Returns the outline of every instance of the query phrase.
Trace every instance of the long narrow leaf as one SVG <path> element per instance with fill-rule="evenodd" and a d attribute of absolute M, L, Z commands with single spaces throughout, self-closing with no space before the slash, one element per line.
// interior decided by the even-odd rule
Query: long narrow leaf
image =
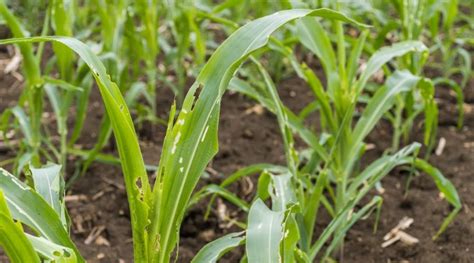
<path fill-rule="evenodd" d="M 356 84 L 356 94 L 359 94 L 364 87 L 371 76 L 375 73 L 385 64 L 390 61 L 395 57 L 402 56 L 410 52 L 426 52 L 427 48 L 424 44 L 418 41 L 405 41 L 394 44 L 391 46 L 382 48 L 372 55 L 367 64 L 359 79 Z"/>
<path fill-rule="evenodd" d="M 8 208 L 2 191 L 0 189 L 0 247 L 4 247 L 2 248 L 12 262 L 12 263 L 33 262 L 31 263 L 40 262 L 39 258 L 23 231 L 21 224 L 15 223 L 10 213 Z"/>
<path fill-rule="evenodd" d="M 71 240 L 59 216 L 53 208 L 44 200 L 42 196 L 37 193 L 31 188 L 27 186 L 5 170 L 0 167 L 0 189 L 4 194 L 9 208 L 14 218 L 28 226 L 43 237 L 57 244 L 70 248 L 75 252 L 79 262 L 84 262 L 74 244 Z"/>
<path fill-rule="evenodd" d="M 31 38 L 9 39 L 0 41 L 0 45 L 9 44 L 16 44 L 47 41 L 51 42 L 60 43 L 70 48 L 81 57 L 91 70 L 97 83 L 114 131 L 115 137 L 118 147 L 118 151 L 121 158 L 128 200 L 131 210 L 133 235 L 134 241 L 134 254 L 136 260 L 147 260 L 149 254 L 146 252 L 147 242 L 147 237 L 143 234 L 149 222 L 143 218 L 148 218 L 149 203 L 151 191 L 145 167 L 131 117 L 124 99 L 118 87 L 110 79 L 103 64 L 90 48 L 83 43 L 75 39 L 66 37 L 35 37 Z"/>
<path fill-rule="evenodd" d="M 196 255 L 190 263 L 214 263 L 228 251 L 233 248 L 240 245 L 244 242 L 245 238 L 243 234 L 245 232 L 236 232 L 238 233 L 233 233 L 226 235 L 211 242 L 205 245 Z"/>

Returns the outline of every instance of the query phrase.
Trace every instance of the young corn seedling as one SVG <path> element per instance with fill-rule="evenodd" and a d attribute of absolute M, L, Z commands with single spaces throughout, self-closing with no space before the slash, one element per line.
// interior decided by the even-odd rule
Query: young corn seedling
<path fill-rule="evenodd" d="M 19 47 L 23 57 L 25 82 L 25 94 L 19 102 L 19 105 L 11 110 L 4 113 L 5 114 L 13 114 L 18 119 L 25 138 L 29 153 L 23 157 L 27 159 L 31 159 L 34 165 L 39 164 L 39 153 L 41 142 L 41 132 L 40 128 L 41 122 L 41 114 L 43 111 L 43 94 L 41 74 L 38 60 L 33 51 L 31 44 L 22 44 Z M 12 33 L 15 37 L 24 37 L 25 34 L 20 23 L 7 7 L 4 0 L 0 0 L 0 14 L 9 26 Z M 27 102 L 28 104 L 30 118 L 28 118 L 23 108 Z"/>
<path fill-rule="evenodd" d="M 307 16 L 319 16 L 348 22 L 352 21 L 340 13 L 326 9 L 309 10 L 298 9 L 284 11 L 256 20 L 242 27 L 229 37 L 216 51 L 206 64 L 185 98 L 183 105 L 175 121 L 175 107 L 172 108 L 156 180 L 153 187 L 149 182 L 134 127 L 127 105 L 117 85 L 111 81 L 98 57 L 83 43 L 75 39 L 64 37 L 41 37 L 1 40 L 0 44 L 21 44 L 46 41 L 62 44 L 77 53 L 91 70 L 101 94 L 114 134 L 121 162 L 131 215 L 135 262 L 169 262 L 178 242 L 179 229 L 192 193 L 207 164 L 217 151 L 217 131 L 221 98 L 235 73 L 246 59 L 255 51 L 265 46 L 271 34 L 285 23 Z M 254 231 L 247 232 L 247 237 L 252 237 L 250 242 L 254 242 Z M 200 96 L 195 99 L 195 92 L 200 89 Z M 252 218 L 260 218 L 257 211 Z M 274 222 L 278 222 L 281 216 L 277 216 Z M 256 231 L 261 232 L 257 226 Z M 21 219 L 15 218 L 24 223 Z"/>
<path fill-rule="evenodd" d="M 418 114 L 423 111 L 425 112 L 425 127 L 424 142 L 430 152 L 436 140 L 438 112 L 437 104 L 434 101 L 434 88 L 431 80 L 425 87 L 424 91 L 421 95 L 411 92 L 397 98 L 395 114 L 391 119 L 394 127 L 394 134 L 392 146 L 394 152 L 399 146 L 401 137 L 403 134 L 405 144 L 408 140 L 409 133 L 412 129 L 414 121 Z M 434 5 L 428 5 L 427 1 L 395 1 L 394 5 L 396 9 L 400 13 L 401 35 L 401 40 L 420 40 L 423 30 L 424 23 L 431 19 L 431 15 L 428 10 Z M 421 75 L 426 61 L 428 57 L 427 55 L 413 53 L 400 58 L 400 69 L 408 69 L 412 74 Z M 421 97 L 425 102 L 420 108 L 417 97 Z"/>

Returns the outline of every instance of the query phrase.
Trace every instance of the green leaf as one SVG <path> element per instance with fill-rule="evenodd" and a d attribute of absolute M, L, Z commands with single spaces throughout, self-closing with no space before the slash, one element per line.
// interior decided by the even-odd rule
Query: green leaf
<path fill-rule="evenodd" d="M 293 188 L 292 181 L 291 183 L 292 174 L 287 173 L 285 174 L 275 175 L 271 175 L 274 190 L 272 196 L 272 209 L 276 211 L 283 211 L 287 210 L 288 205 L 297 203 L 295 194 Z"/>
<path fill-rule="evenodd" d="M 235 205 L 239 208 L 248 213 L 249 207 L 248 203 L 238 197 L 238 196 L 226 189 L 221 186 L 213 184 L 210 184 L 201 189 L 198 194 L 195 195 L 191 200 L 189 205 L 193 205 L 206 196 L 210 194 L 217 195 L 225 199 Z"/>
<path fill-rule="evenodd" d="M 284 109 L 285 109 L 279 97 L 278 92 L 270 76 L 263 66 L 256 59 L 252 59 L 256 65 L 264 79 L 266 90 L 270 97 L 270 98 L 274 105 L 277 118 L 284 144 L 285 154 L 287 162 L 287 166 L 291 174 L 296 176 L 297 170 L 298 157 L 296 152 L 294 148 L 294 140 L 292 132 L 288 123 L 288 117 Z"/>
<path fill-rule="evenodd" d="M 72 249 L 56 244 L 42 237 L 38 237 L 26 234 L 29 240 L 33 246 L 36 251 L 40 254 L 43 259 L 49 260 L 53 262 L 64 263 L 73 263 L 78 262 L 76 255 Z"/>
<path fill-rule="evenodd" d="M 318 213 L 318 212 L 323 196 L 324 187 L 327 185 L 327 172 L 322 170 L 319 174 L 315 185 L 309 189 L 309 199 L 304 208 L 303 214 L 304 218 L 303 217 L 305 227 L 306 235 L 302 235 L 303 237 L 307 236 L 307 240 L 303 240 L 306 247 L 301 247 L 305 251 L 309 251 L 309 244 L 311 243 Z"/>
<path fill-rule="evenodd" d="M 298 248 L 297 246 L 300 239 L 301 239 L 298 226 L 295 219 L 294 214 L 291 208 L 286 211 L 286 217 L 284 223 L 285 228 L 284 233 L 285 233 L 283 243 L 281 247 L 282 254 L 282 258 L 283 258 L 282 262 L 289 263 L 297 262 L 295 253 L 297 253 Z"/>
<path fill-rule="evenodd" d="M 284 236 L 284 229 L 282 225 L 284 218 L 284 211 L 275 212 L 271 210 L 258 198 L 251 207 L 248 218 L 248 225 L 246 239 L 246 251 L 249 263 L 270 263 L 281 262 L 281 258 L 279 253 L 280 249 L 280 244 Z"/>
<path fill-rule="evenodd" d="M 414 143 L 405 147 L 393 155 L 380 158 L 367 167 L 361 174 L 356 177 L 347 190 L 347 194 L 353 196 L 356 200 L 360 200 L 370 189 L 396 166 L 407 164 L 412 164 L 415 168 L 428 174 L 434 181 L 437 187 L 441 192 L 449 203 L 454 207 L 453 211 L 446 217 L 437 233 L 432 239 L 436 239 L 447 227 L 462 207 L 460 199 L 455 187 L 449 180 L 445 178 L 441 172 L 422 159 L 410 157 L 407 156 L 417 151 L 422 146 L 418 143 Z"/>
<path fill-rule="evenodd" d="M 359 79 L 356 84 L 356 94 L 359 94 L 364 87 L 371 76 L 379 70 L 382 66 L 396 57 L 402 56 L 410 52 L 426 52 L 427 50 L 426 46 L 422 42 L 418 41 L 405 41 L 394 44 L 389 47 L 384 47 L 380 49 L 372 55 L 367 64 Z"/>
<path fill-rule="evenodd" d="M 359 60 L 366 42 L 367 36 L 369 32 L 368 30 L 364 30 L 366 31 L 362 31 L 359 37 L 356 42 L 355 42 L 351 52 L 350 57 L 348 61 L 348 83 L 351 84 L 356 77 L 357 72 L 359 65 Z"/>
<path fill-rule="evenodd" d="M 301 9 L 283 11 L 256 20 L 243 26 L 229 37 L 215 52 L 204 67 L 186 96 L 182 109 L 171 131 L 166 135 L 160 167 L 154 190 L 154 200 L 160 200 L 155 204 L 151 222 L 159 222 L 159 226 L 153 226 L 150 235 L 150 247 L 161 247 L 159 262 L 164 262 L 170 255 L 176 245 L 180 223 L 184 215 L 185 208 L 201 174 L 208 163 L 217 151 L 217 126 L 219 118 L 221 98 L 236 71 L 250 54 L 266 45 L 271 34 L 287 22 L 306 16 L 318 16 L 350 22 L 357 23 L 338 12 L 326 9 L 307 10 Z M 195 92 L 202 86 L 199 97 L 195 102 Z"/>
<path fill-rule="evenodd" d="M 424 144 L 430 147 L 434 145 L 436 137 L 438 125 L 438 108 L 434 98 L 435 91 L 433 82 L 429 79 L 423 78 L 419 81 L 418 85 L 422 95 L 424 103 L 425 120 L 424 139 Z"/>
<path fill-rule="evenodd" d="M 309 145 L 314 149 L 322 159 L 327 160 L 329 155 L 319 142 L 317 138 L 312 131 L 304 126 L 302 120 L 297 116 L 290 110 L 284 106 L 284 113 L 286 114 L 288 126 L 296 133 Z M 242 93 L 256 100 L 263 106 L 273 113 L 276 111 L 274 102 L 272 99 L 265 97 L 254 88 L 247 83 L 235 77 L 231 81 L 229 89 L 235 91 Z"/>
<path fill-rule="evenodd" d="M 446 78 L 437 78 L 433 80 L 433 84 L 436 85 L 444 84 L 451 88 L 456 94 L 457 103 L 458 117 L 457 125 L 458 129 L 462 128 L 464 120 L 464 96 L 462 88 L 454 81 L 450 79 Z"/>
<path fill-rule="evenodd" d="M 317 18 L 308 17 L 300 20 L 296 23 L 297 31 L 298 36 L 302 44 L 312 52 L 320 59 L 325 71 L 326 75 L 329 76 L 331 72 L 335 71 L 337 70 L 336 57 L 331 42 L 327 33 L 321 25 L 316 19 Z"/>
<path fill-rule="evenodd" d="M 461 201 L 454 185 L 447 179 L 443 175 L 440 171 L 429 164 L 429 163 L 422 159 L 418 158 L 414 160 L 414 165 L 417 169 L 421 170 L 429 175 L 434 181 L 437 187 L 441 192 L 446 199 L 454 208 L 450 213 L 444 220 L 437 233 L 433 237 L 433 239 L 437 239 L 445 230 L 459 212 L 462 207 Z"/>
<path fill-rule="evenodd" d="M 79 87 L 71 84 L 65 81 L 60 79 L 56 79 L 48 76 L 43 76 L 43 79 L 46 84 L 49 84 L 60 87 L 66 91 L 73 91 L 82 92 L 85 90 L 81 87 Z"/>
<path fill-rule="evenodd" d="M 207 244 L 202 248 L 198 252 L 191 262 L 194 263 L 214 263 L 227 252 L 233 248 L 240 245 L 244 242 L 245 238 L 243 234 L 245 232 L 238 232 L 236 233 L 230 233 Z"/>
<path fill-rule="evenodd" d="M 29 145 L 31 145 L 33 141 L 33 132 L 30 125 L 30 121 L 29 119 L 22 108 L 18 106 L 14 106 L 11 111 L 15 117 L 18 121 L 20 126 L 20 128 Z"/>
<path fill-rule="evenodd" d="M 328 257 L 340 243 L 342 239 L 346 234 L 349 229 L 358 221 L 362 218 L 370 215 L 373 210 L 376 209 L 380 210 L 383 200 L 380 196 L 374 196 L 371 201 L 364 206 L 355 213 L 350 215 L 347 221 L 348 222 L 344 222 L 344 227 L 335 233 L 334 237 L 326 250 L 324 258 Z"/>
<path fill-rule="evenodd" d="M 329 97 L 326 93 L 319 79 L 313 71 L 306 66 L 304 68 L 305 79 L 308 83 L 317 101 L 321 106 L 321 110 L 322 116 L 320 117 L 324 118 L 326 123 L 328 123 L 329 127 L 332 131 L 336 131 L 337 129 L 332 110 L 331 110 Z"/>
<path fill-rule="evenodd" d="M 15 177 L 0 167 L 0 190 L 3 191 L 6 200 L 13 217 L 17 220 L 28 226 L 43 237 L 57 244 L 70 248 L 75 252 L 79 262 L 84 262 L 74 244 L 71 240 L 59 216 L 53 208 L 44 200 L 42 196 L 37 193 L 31 188 L 24 184 Z"/>
<path fill-rule="evenodd" d="M 410 160 L 405 157 L 417 152 L 420 148 L 422 146 L 418 143 L 413 143 L 398 151 L 397 153 L 392 155 L 384 156 L 374 161 L 355 177 L 348 188 L 347 193 L 350 197 L 350 195 L 356 196 L 361 193 L 360 187 L 365 187 L 367 188 L 373 184 L 387 174 L 396 166 L 405 164 Z"/>
<path fill-rule="evenodd" d="M 345 164 L 345 170 L 349 171 L 357 158 L 357 153 L 361 147 L 364 139 L 372 130 L 382 117 L 392 106 L 395 100 L 396 96 L 402 92 L 406 92 L 414 88 L 421 78 L 413 75 L 409 72 L 404 70 L 405 71 L 397 71 L 387 80 L 386 85 L 378 89 L 375 94 L 368 103 L 354 129 L 352 135 L 352 143 L 348 152 L 349 156 Z"/>
<path fill-rule="evenodd" d="M 148 217 L 149 204 L 151 196 L 151 192 L 144 163 L 133 124 L 130 114 L 124 99 L 118 87 L 110 79 L 103 64 L 87 45 L 75 39 L 66 37 L 34 37 L 32 38 L 24 38 L 0 40 L 0 45 L 11 44 L 17 44 L 46 41 L 63 44 L 78 54 L 90 68 L 97 83 L 108 115 L 112 126 L 117 144 L 122 166 L 127 193 L 128 201 L 131 211 L 133 239 L 135 260 L 147 260 L 148 256 L 146 249 L 148 243 L 145 229 L 150 222 L 143 219 Z"/>
<path fill-rule="evenodd" d="M 7 206 L 5 198 L 2 191 L 0 189 L 0 245 L 11 261 L 12 263 L 35 262 L 40 262 L 39 258 L 23 231 L 21 224 L 14 221 Z"/>
<path fill-rule="evenodd" d="M 420 79 L 420 77 L 412 75 L 409 71 L 397 71 L 391 75 L 384 86 L 378 89 L 374 96 L 369 101 L 361 117 L 357 123 L 353 133 L 353 143 L 357 145 L 363 141 L 363 140 L 379 121 L 384 114 L 391 108 L 397 95 L 403 92 L 406 92 L 414 88 Z"/>
<path fill-rule="evenodd" d="M 62 204 L 61 200 L 63 195 L 61 192 L 62 186 L 61 182 L 62 178 L 60 173 L 61 169 L 61 165 L 51 164 L 50 165 L 39 168 L 30 167 L 30 169 L 34 183 L 36 192 L 41 195 L 46 202 L 55 210 L 58 215 L 62 215 Z"/>
<path fill-rule="evenodd" d="M 38 61 L 34 55 L 33 49 L 32 45 L 25 43 L 20 43 L 19 45 L 23 58 L 23 65 L 26 78 L 30 85 L 35 85 L 41 82 L 40 69 Z M 0 15 L 4 18 L 12 33 L 14 37 L 22 38 L 28 35 L 28 33 L 24 31 L 19 21 L 8 8 L 5 3 L 5 0 L 0 0 Z"/>
<path fill-rule="evenodd" d="M 71 12 L 67 12 L 72 10 L 72 2 L 64 0 L 55 0 L 53 3 L 51 12 L 52 18 L 52 23 L 55 35 L 66 36 L 73 36 L 72 30 L 73 26 L 71 17 L 73 17 Z M 60 74 L 62 79 L 70 81 L 72 77 L 74 67 L 73 66 L 74 59 L 74 55 L 72 51 L 66 47 L 58 43 L 53 43 L 53 49 L 56 56 Z"/>
<path fill-rule="evenodd" d="M 270 188 L 271 182 L 271 175 L 268 171 L 264 171 L 259 175 L 255 198 L 259 198 L 263 201 L 266 201 L 270 196 L 271 186 Z"/>
<path fill-rule="evenodd" d="M 311 246 L 309 255 L 313 261 L 325 243 L 333 234 L 337 235 L 338 231 L 344 228 L 348 224 L 350 224 L 350 219 L 348 216 L 350 212 L 375 185 L 375 183 L 379 181 L 391 171 L 395 166 L 405 164 L 410 160 L 414 160 L 406 157 L 419 149 L 420 145 L 421 144 L 415 143 L 404 148 L 395 154 L 390 156 L 386 156 L 379 159 L 371 164 L 361 173 L 356 176 L 346 192 L 347 197 L 347 201 L 344 206 L 324 230 L 315 243 Z"/>
<path fill-rule="evenodd" d="M 258 163 L 260 164 L 254 164 L 240 169 L 228 176 L 221 184 L 222 187 L 226 187 L 246 176 L 249 176 L 266 171 L 273 173 L 284 173 L 288 171 L 286 167 L 272 164 L 262 163 Z"/>

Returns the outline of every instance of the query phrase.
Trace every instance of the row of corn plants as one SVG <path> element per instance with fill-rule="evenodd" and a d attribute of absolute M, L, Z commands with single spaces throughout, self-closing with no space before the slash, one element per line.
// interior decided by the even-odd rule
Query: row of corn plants
<path fill-rule="evenodd" d="M 260 164 L 243 169 L 230 176 L 220 185 L 209 185 L 194 196 L 196 201 L 210 194 L 220 195 L 249 213 L 249 225 L 255 205 L 264 206 L 259 200 L 272 199 L 272 211 L 267 208 L 269 216 L 279 214 L 278 229 L 281 235 L 274 238 L 281 241 L 283 234 L 298 241 L 298 253 L 291 246 L 289 254 L 284 251 L 286 244 L 273 240 L 276 247 L 272 249 L 275 259 L 284 254 L 284 261 L 293 262 L 303 255 L 309 261 L 313 261 L 321 249 L 325 250 L 322 258 L 328 258 L 334 250 L 341 246 L 346 231 L 358 220 L 380 206 L 383 199 L 378 195 L 357 211 L 353 211 L 366 194 L 397 166 L 405 166 L 410 170 L 423 171 L 432 178 L 453 208 L 433 238 L 437 238 L 446 228 L 461 208 L 461 203 L 453 185 L 442 176 L 441 172 L 416 156 L 422 146 L 418 143 L 413 143 L 396 152 L 382 156 L 365 167 L 361 167 L 361 160 L 366 150 L 364 140 L 383 117 L 396 110 L 397 98 L 404 94 L 418 92 L 427 97 L 426 103 L 433 103 L 433 84 L 431 80 L 402 69 L 391 72 L 385 83 L 375 88 L 368 89 L 368 82 L 371 76 L 395 58 L 417 53 L 426 56 L 427 48 L 419 41 L 406 41 L 378 50 L 368 59 L 367 64 L 361 72 L 357 73 L 358 65 L 368 33 L 363 30 L 347 56 L 340 21 L 333 22 L 337 33 L 336 50 L 332 48 L 330 37 L 316 19 L 308 17 L 297 22 L 295 31 L 304 46 L 314 53 L 321 62 L 326 76 L 327 83 L 325 88 L 313 71 L 303 64 L 299 64 L 290 49 L 276 45 L 275 50 L 288 56 L 301 78 L 307 81 L 316 100 L 297 114 L 285 107 L 278 97 L 277 90 L 269 75 L 257 61 L 257 70 L 261 71 L 263 82 L 256 79 L 248 81 L 236 77 L 231 81 L 231 89 L 245 94 L 276 114 L 284 141 L 287 166 L 283 167 L 267 164 Z M 260 172 L 254 205 L 251 206 L 228 192 L 225 188 L 242 177 Z M 318 208 L 322 205 L 334 219 L 319 237 L 313 237 Z M 318 137 L 313 130 L 303 125 L 308 112 L 318 110 L 322 134 Z M 293 133 L 297 134 L 309 147 L 295 154 Z M 233 244 L 225 238 L 216 241 L 216 247 L 220 242 Z M 360 104 L 365 104 L 362 113 L 355 108 Z M 323 247 L 332 234 L 332 238 L 329 247 Z M 260 215 L 261 223 L 271 220 Z M 283 247 L 283 251 L 277 251 L 278 243 Z M 375 91 L 368 99 L 366 92 Z M 255 255 L 260 255 L 262 250 L 256 250 Z M 431 136 L 430 131 L 424 136 Z"/>
<path fill-rule="evenodd" d="M 412 74 L 423 75 L 430 74 L 430 71 L 442 71 L 433 81 L 434 87 L 441 86 L 451 88 L 454 92 L 458 102 L 458 115 L 457 126 L 462 129 L 463 124 L 463 104 L 464 100 L 463 91 L 472 75 L 471 62 L 468 49 L 472 44 L 472 37 L 467 34 L 472 28 L 472 24 L 466 16 L 460 10 L 464 8 L 469 9 L 469 1 L 427 1 L 411 0 L 407 1 L 391 1 L 389 5 L 378 1 L 372 1 L 362 4 L 346 3 L 347 9 L 352 10 L 358 9 L 356 17 L 368 17 L 371 24 L 375 25 L 380 29 L 369 43 L 370 49 L 376 50 L 382 46 L 389 35 L 392 40 L 417 40 L 422 41 L 428 46 L 432 58 L 439 58 L 434 60 L 427 57 L 423 58 L 416 54 L 400 58 L 397 62 L 398 68 L 409 70 Z M 407 143 L 411 130 L 418 115 L 424 111 L 431 117 L 426 117 L 427 124 L 424 132 L 433 134 L 433 136 L 425 136 L 425 142 L 433 147 L 436 136 L 436 113 L 428 113 L 430 111 L 437 111 L 435 103 L 424 107 L 419 107 L 420 103 L 415 102 L 421 97 L 409 93 L 396 100 L 396 112 L 390 119 L 395 131 L 391 148 L 395 151 L 400 146 L 403 136 L 403 143 Z"/>
<path fill-rule="evenodd" d="M 184 90 L 184 81 L 190 73 L 190 66 L 182 67 L 192 55 L 199 65 L 203 63 L 207 46 L 200 36 L 201 28 L 195 10 L 187 10 L 188 4 L 177 2 L 173 8 L 160 1 L 99 1 L 93 0 L 84 2 L 57 0 L 51 2 L 25 3 L 23 8 L 28 9 L 30 5 L 39 5 L 36 10 L 44 13 L 44 22 L 41 27 L 29 20 L 22 23 L 8 7 L 5 1 L 0 2 L 1 16 L 14 37 L 24 37 L 30 35 L 26 28 L 36 32 L 40 29 L 42 35 L 74 36 L 87 41 L 105 64 L 111 77 L 117 82 L 129 105 L 138 117 L 133 121 L 139 124 L 145 121 L 166 125 L 165 121 L 156 116 L 157 86 L 168 86 L 174 91 L 180 103 Z M 92 78 L 87 73 L 87 66 L 81 62 L 76 64 L 74 53 L 58 44 L 53 44 L 53 55 L 44 55 L 44 44 L 40 44 L 36 51 L 30 43 L 20 44 L 20 49 L 24 65 L 25 89 L 17 106 L 2 113 L 1 129 L 5 132 L 12 127 L 22 131 L 24 139 L 20 145 L 12 145 L 17 151 L 17 157 L 2 163 L 14 162 L 14 173 L 18 176 L 29 161 L 36 167 L 41 159 L 59 163 L 66 169 L 68 155 L 80 155 L 81 159 L 76 163 L 74 175 L 70 180 L 69 184 L 85 173 L 92 162 L 100 158 L 101 153 L 109 142 L 112 132 L 111 122 L 106 115 L 102 120 L 97 142 L 91 149 L 79 149 L 75 145 L 82 132 L 86 118 L 92 86 Z M 47 126 L 42 124 L 42 116 L 45 104 L 52 107 L 57 120 L 57 129 L 59 143 L 51 139 L 56 134 L 51 134 Z M 164 67 L 158 65 L 157 59 L 160 54 L 160 46 L 164 49 L 166 63 L 171 65 Z M 71 112 L 71 106 L 75 108 L 74 125 L 71 132 L 67 126 Z M 173 74 L 173 68 L 178 78 L 179 85 L 163 76 Z M 169 28 L 173 34 L 160 37 L 158 31 Z M 196 56 L 188 53 L 193 44 Z M 145 64 L 145 76 L 142 75 L 141 64 Z M 39 65 L 46 60 L 46 68 Z M 195 37 L 196 41 L 191 42 L 190 37 Z M 183 21 L 189 21 L 182 25 Z"/>
<path fill-rule="evenodd" d="M 133 83 L 120 59 L 121 47 L 116 47 L 121 28 L 133 28 L 127 3 L 111 4 L 98 0 L 96 4 L 102 21 L 103 55 L 98 57 L 84 42 L 68 37 L 73 35 L 61 8 L 66 8 L 60 0 L 51 5 L 51 19 L 58 37 L 25 37 L 16 19 L 1 0 L 0 10 L 16 38 L 1 40 L 0 44 L 18 44 L 22 52 L 27 82 L 25 96 L 28 100 L 29 118 L 20 107 L 12 110 L 24 131 L 36 132 L 26 144 L 33 154 L 24 161 L 27 177 L 33 179 L 23 182 L 3 169 L 0 173 L 1 244 L 13 262 L 37 262 L 41 259 L 76 262 L 84 261 L 69 235 L 69 222 L 64 206 L 64 180 L 60 173 L 65 171 L 65 159 L 57 158 L 62 166 L 50 164 L 41 168 L 40 145 L 42 138 L 40 123 L 42 108 L 42 91 L 47 92 L 53 106 L 56 95 L 57 115 L 66 116 L 58 122 L 58 132 L 68 115 L 60 111 L 69 108 L 72 98 L 78 96 L 84 111 L 87 107 L 87 97 L 81 98 L 91 90 L 91 75 L 100 91 L 106 111 L 99 141 L 87 158 L 89 163 L 97 156 L 113 132 L 122 167 L 130 210 L 133 237 L 134 257 L 137 262 L 167 262 L 178 256 L 179 229 L 188 206 L 210 194 L 219 194 L 248 212 L 248 221 L 242 232 L 232 233 L 206 245 L 195 257 L 194 262 L 214 262 L 231 248 L 245 244 L 245 259 L 249 262 L 312 262 L 316 259 L 329 258 L 336 249 L 341 247 L 346 232 L 355 222 L 381 206 L 382 198 L 377 196 L 360 208 L 355 209 L 372 188 L 396 166 L 404 166 L 427 173 L 454 208 L 435 236 L 443 232 L 460 209 L 460 200 L 453 185 L 436 169 L 417 156 L 421 144 L 414 143 L 384 156 L 363 168 L 359 163 L 365 152 L 365 139 L 381 118 L 389 116 L 404 94 L 422 94 L 424 109 L 433 104 L 433 82 L 419 74 L 401 67 L 391 71 L 386 66 L 387 80 L 369 92 L 368 83 L 373 74 L 397 57 L 401 60 L 411 56 L 427 57 L 427 48 L 420 42 L 407 40 L 373 52 L 364 70 L 357 74 L 358 62 L 364 53 L 367 35 L 366 26 L 330 9 L 298 9 L 282 11 L 253 21 L 238 29 L 219 46 L 200 71 L 180 106 L 171 108 L 162 153 L 154 182 L 150 182 L 142 156 L 126 95 Z M 218 151 L 217 136 L 221 99 L 228 87 L 243 93 L 256 100 L 277 116 L 285 149 L 286 167 L 263 164 L 247 168 L 232 175 L 220 185 L 207 186 L 193 196 L 197 183 L 207 165 Z M 305 114 L 295 114 L 282 104 L 271 76 L 258 61 L 267 49 L 289 59 L 294 69 L 311 87 L 315 100 L 306 110 L 320 113 L 322 133 L 318 134 L 304 125 Z M 145 63 L 148 84 L 137 86 L 152 95 L 151 105 L 153 114 L 157 68 L 155 60 L 159 53 L 156 31 L 156 14 L 136 2 L 136 11 L 143 20 L 143 38 L 126 40 L 129 48 L 134 47 L 134 41 L 146 40 L 142 50 L 145 57 L 152 55 L 153 59 Z M 188 48 L 190 35 L 197 39 L 199 30 L 192 17 L 196 15 L 232 26 L 231 33 L 236 26 L 219 15 L 219 9 L 209 16 L 191 7 L 173 11 L 169 20 L 178 43 Z M 41 73 L 39 62 L 41 57 L 32 53 L 35 42 L 52 42 L 61 79 L 53 79 Z M 251 205 L 224 188 L 242 177 L 260 171 L 258 193 Z M 323 63 L 327 81 L 325 87 L 313 71 L 296 59 L 291 45 L 299 41 Z M 318 211 L 321 204 L 333 218 L 322 234 L 314 235 Z M 360 28 L 360 36 L 354 40 L 348 56 L 343 23 Z M 248 59 L 257 73 L 249 75 L 250 82 L 240 78 L 235 74 Z M 296 19 L 289 31 L 280 31 L 283 37 L 294 34 L 298 38 L 283 42 L 272 35 L 277 29 Z M 335 30 L 334 39 L 314 17 L 323 17 Z M 307 145 L 306 149 L 297 152 L 294 145 L 294 135 L 301 137 Z M 203 62 L 205 55 L 205 48 L 197 41 L 194 48 Z M 184 51 L 178 48 L 176 63 L 184 62 Z M 76 72 L 72 72 L 75 55 L 82 58 Z M 62 141 L 59 156 L 72 144 Z M 183 28 L 191 31 L 181 40 L 179 33 Z M 232 1 L 226 1 L 230 8 L 238 5 Z M 362 112 L 358 113 L 356 107 L 364 103 Z M 271 209 L 265 205 L 264 200 L 271 200 Z M 32 232 L 22 230 L 25 224 Z M 117 16 L 109 16 L 110 9 Z"/>

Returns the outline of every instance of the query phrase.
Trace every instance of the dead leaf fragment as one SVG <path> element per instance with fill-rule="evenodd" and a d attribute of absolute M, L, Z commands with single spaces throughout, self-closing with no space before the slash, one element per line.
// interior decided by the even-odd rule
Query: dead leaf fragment
<path fill-rule="evenodd" d="M 105 246 L 110 247 L 110 242 L 105 238 L 101 235 L 97 237 L 94 243 L 97 245 L 101 246 Z"/>
<path fill-rule="evenodd" d="M 439 141 L 438 145 L 435 151 L 435 154 L 438 156 L 442 155 L 443 152 L 445 148 L 446 144 L 446 139 L 443 137 L 441 137 Z"/>
<path fill-rule="evenodd" d="M 67 202 L 73 202 L 88 201 L 88 197 L 85 195 L 81 194 L 79 195 L 68 195 L 64 197 L 64 201 Z"/>
<path fill-rule="evenodd" d="M 105 226 L 97 226 L 95 227 L 94 227 L 84 242 L 84 244 L 89 245 L 99 237 L 101 233 L 105 230 Z"/>
<path fill-rule="evenodd" d="M 413 218 L 404 217 L 400 221 L 396 227 L 395 227 L 388 233 L 383 238 L 385 242 L 382 243 L 382 248 L 385 248 L 397 242 L 398 241 L 400 241 L 407 245 L 413 245 L 419 242 L 419 240 L 403 231 L 401 230 L 404 230 L 410 227 L 410 225 L 414 222 Z"/>
<path fill-rule="evenodd" d="M 264 107 L 259 104 L 257 104 L 252 107 L 245 110 L 244 114 L 247 115 L 254 114 L 258 115 L 262 115 L 264 112 Z"/>

